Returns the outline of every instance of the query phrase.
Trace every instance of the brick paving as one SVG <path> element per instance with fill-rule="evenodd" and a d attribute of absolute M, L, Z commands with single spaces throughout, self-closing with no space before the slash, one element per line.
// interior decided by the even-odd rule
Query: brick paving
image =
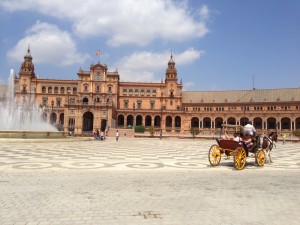
<path fill-rule="evenodd" d="M 116 224 L 168 224 L 172 225 L 201 224 L 298 224 L 300 205 L 300 144 L 294 143 L 289 143 L 285 145 L 278 143 L 272 154 L 273 163 L 267 164 L 262 168 L 255 166 L 253 158 L 248 158 L 246 168 L 242 171 L 234 171 L 232 159 L 223 159 L 218 167 L 210 167 L 207 157 L 209 147 L 215 142 L 211 140 L 149 139 L 121 139 L 117 142 L 112 137 L 106 141 L 86 141 L 77 139 L 59 140 L 0 140 L 0 225 L 17 224 L 58 224 L 62 225 L 73 224 L 101 224 L 105 225 Z"/>

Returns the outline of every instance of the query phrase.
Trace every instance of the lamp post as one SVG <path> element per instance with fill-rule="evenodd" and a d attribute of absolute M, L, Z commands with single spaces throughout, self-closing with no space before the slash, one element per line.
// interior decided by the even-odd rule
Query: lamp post
<path fill-rule="evenodd" d="M 67 113 L 68 117 L 66 118 L 67 120 L 68 130 L 71 134 L 70 127 L 69 112 L 69 100 L 70 90 L 71 89 L 67 88 Z"/>
<path fill-rule="evenodd" d="M 105 136 L 108 131 L 108 107 L 109 99 L 107 99 L 106 104 L 106 118 L 105 131 Z"/>
<path fill-rule="evenodd" d="M 51 124 L 53 124 L 53 110 L 54 102 L 52 99 L 51 104 L 51 118 L 50 116 L 51 120 Z"/>
<path fill-rule="evenodd" d="M 135 103 L 133 103 L 133 124 L 132 125 L 134 131 L 134 127 L 135 113 Z"/>
<path fill-rule="evenodd" d="M 244 105 L 244 112 L 243 125 L 245 126 L 246 125 L 245 122 L 245 115 L 246 107 Z"/>
<path fill-rule="evenodd" d="M 160 128 L 160 139 L 162 139 L 162 118 L 163 106 L 161 106 L 161 115 Z"/>
<path fill-rule="evenodd" d="M 67 89 L 67 97 L 68 103 L 67 101 L 68 108 L 69 110 L 69 101 L 70 89 Z"/>

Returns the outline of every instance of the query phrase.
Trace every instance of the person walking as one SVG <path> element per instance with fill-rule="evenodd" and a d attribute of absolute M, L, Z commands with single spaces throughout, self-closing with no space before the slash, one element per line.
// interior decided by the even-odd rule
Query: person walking
<path fill-rule="evenodd" d="M 99 139 L 100 137 L 99 133 L 99 129 L 97 129 L 96 132 L 96 139 Z"/>
<path fill-rule="evenodd" d="M 97 131 L 98 130 L 94 129 L 93 136 L 94 136 L 94 140 L 98 139 L 97 138 Z"/>
<path fill-rule="evenodd" d="M 284 145 L 285 145 L 286 139 L 286 134 L 284 132 L 282 136 L 283 144 Z"/>
<path fill-rule="evenodd" d="M 116 141 L 118 141 L 119 137 L 119 133 L 117 129 L 116 134 Z"/>

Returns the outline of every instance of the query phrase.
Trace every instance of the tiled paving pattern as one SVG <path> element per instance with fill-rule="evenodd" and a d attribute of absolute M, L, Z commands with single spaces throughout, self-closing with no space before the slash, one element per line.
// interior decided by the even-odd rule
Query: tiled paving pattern
<path fill-rule="evenodd" d="M 118 143 L 112 138 L 105 141 L 91 141 L 57 142 L 53 141 L 43 142 L 12 142 L 0 142 L 0 171 L 7 168 L 18 169 L 92 169 L 96 170 L 103 169 L 157 169 L 161 168 L 168 169 L 211 169 L 208 162 L 208 151 L 211 145 L 215 143 L 213 140 L 209 141 L 205 140 L 187 140 L 167 139 L 163 140 L 153 139 L 121 139 Z M 300 169 L 300 144 L 290 144 L 284 145 L 278 143 L 272 153 L 273 164 L 266 164 L 265 168 L 290 169 Z M 222 158 L 220 165 L 215 168 L 232 169 L 233 163 L 233 159 Z M 250 157 L 248 160 L 247 168 L 255 168 L 254 163 L 254 159 Z"/>
<path fill-rule="evenodd" d="M 112 138 L 104 142 L 94 141 L 60 141 L 0 140 L 0 225 L 71 225 L 75 224 L 90 225 L 189 225 L 207 224 L 260 225 L 266 224 L 279 225 L 286 224 L 295 225 L 300 223 L 300 144 L 289 143 L 284 146 L 279 142 L 273 152 L 273 163 L 261 168 L 254 165 L 254 158 L 248 158 L 248 164 L 244 171 L 234 171 L 232 159 L 222 159 L 220 166 L 214 168 L 209 165 L 207 157 L 209 148 L 215 141 L 166 139 L 162 140 L 154 139 L 121 139 L 118 143 Z"/>

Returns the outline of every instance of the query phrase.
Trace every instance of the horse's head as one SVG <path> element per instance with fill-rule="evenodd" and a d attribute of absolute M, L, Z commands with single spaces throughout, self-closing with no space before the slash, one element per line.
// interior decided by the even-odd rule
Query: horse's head
<path fill-rule="evenodd" d="M 277 142 L 278 135 L 277 132 L 271 132 L 269 136 L 273 141 Z"/>

